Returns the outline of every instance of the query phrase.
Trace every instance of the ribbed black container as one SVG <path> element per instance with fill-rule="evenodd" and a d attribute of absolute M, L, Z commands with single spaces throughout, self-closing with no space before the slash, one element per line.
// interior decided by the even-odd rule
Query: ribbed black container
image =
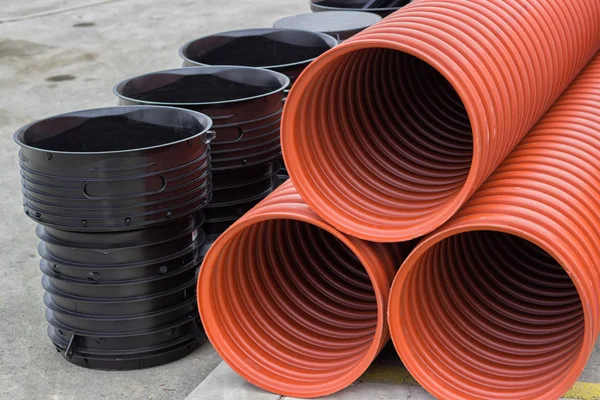
<path fill-rule="evenodd" d="M 273 25 L 274 28 L 281 29 L 287 29 L 304 30 L 323 33 L 332 36 L 340 43 L 346 40 L 365 29 L 381 20 L 381 16 L 374 13 L 367 12 L 347 11 L 332 11 L 325 13 L 310 13 L 302 14 L 286 17 L 276 21 Z"/>
<path fill-rule="evenodd" d="M 314 12 L 331 11 L 366 11 L 378 14 L 383 18 L 384 18 L 404 6 L 410 3 L 413 0 L 311 0 L 311 8 Z"/>
<path fill-rule="evenodd" d="M 114 92 L 119 98 L 119 104 L 169 105 L 202 112 L 211 117 L 214 122 L 215 139 L 211 143 L 213 198 L 205 211 L 206 221 L 203 227 L 209 236 L 202 250 L 203 255 L 214 239 L 241 216 L 270 193 L 278 183 L 277 176 L 280 166 L 279 159 L 281 155 L 280 136 L 279 128 L 286 88 L 290 81 L 285 75 L 265 69 L 233 66 L 202 66 L 155 72 L 125 80 L 114 87 Z"/>
<path fill-rule="evenodd" d="M 183 66 L 221 65 L 231 65 L 263 68 L 285 74 L 290 80 L 289 86 L 291 86 L 306 67 L 315 59 L 338 44 L 334 37 L 321 33 L 301 30 L 279 29 L 271 28 L 267 29 L 252 29 L 224 32 L 192 40 L 180 48 L 180 56 L 184 59 Z M 280 159 L 282 179 L 287 179 L 287 173 L 282 159 Z"/>
<path fill-rule="evenodd" d="M 180 56 L 184 59 L 183 66 L 213 65 L 231 65 L 263 68 L 282 73 L 289 77 L 291 85 L 309 63 L 338 44 L 331 36 L 316 32 L 297 30 L 266 28 L 268 29 L 252 29 L 232 31 L 215 34 L 192 40 L 180 47 Z"/>
<path fill-rule="evenodd" d="M 213 136 L 210 118 L 200 113 L 168 107 L 136 107 L 97 109 L 65 114 L 35 122 L 20 129 L 14 136 L 21 148 L 20 153 L 25 212 L 40 224 L 36 232 L 41 241 L 39 247 L 49 336 L 58 351 L 74 364 L 97 369 L 138 369 L 163 364 L 185 356 L 204 341 L 198 315 L 195 294 L 196 271 L 201 261 L 200 253 L 207 236 L 202 227 L 205 220 L 202 210 L 212 198 L 209 143 Z"/>

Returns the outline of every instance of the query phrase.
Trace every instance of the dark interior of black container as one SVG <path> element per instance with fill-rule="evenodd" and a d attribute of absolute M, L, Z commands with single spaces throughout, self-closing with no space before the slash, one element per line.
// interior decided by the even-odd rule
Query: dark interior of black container
<path fill-rule="evenodd" d="M 278 66 L 297 63 L 312 60 L 328 50 L 332 47 L 320 35 L 310 32 L 290 30 L 283 30 L 261 34 L 248 31 L 244 34 L 238 33 L 230 35 L 216 35 L 200 39 L 189 44 L 184 53 L 186 57 L 193 61 L 208 65 L 240 65 L 258 67 Z"/>
<path fill-rule="evenodd" d="M 247 69 L 234 69 L 218 73 L 210 74 L 200 71 L 196 73 L 176 72 L 161 72 L 138 77 L 130 80 L 117 89 L 121 95 L 135 100 L 165 104 L 172 103 L 206 103 L 238 100 L 260 96 L 282 89 L 282 84 L 276 76 L 266 71 Z"/>
<path fill-rule="evenodd" d="M 166 110 L 148 110 L 110 115 L 100 114 L 96 116 L 85 114 L 79 115 L 73 114 L 46 119 L 32 125 L 23 132 L 21 139 L 24 144 L 41 150 L 67 152 L 107 152 L 139 149 L 163 145 L 187 139 L 205 130 L 202 123 L 189 115 L 181 113 L 163 112 Z"/>
<path fill-rule="evenodd" d="M 411 2 L 411 0 L 312 0 L 313 4 L 326 7 L 344 8 L 361 9 L 373 9 L 390 8 L 401 7 Z"/>

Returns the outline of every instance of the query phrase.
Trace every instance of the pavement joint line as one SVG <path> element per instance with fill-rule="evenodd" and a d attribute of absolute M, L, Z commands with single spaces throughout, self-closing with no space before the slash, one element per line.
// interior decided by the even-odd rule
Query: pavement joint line
<path fill-rule="evenodd" d="M 10 17 L 0 18 L 0 24 L 5 23 L 22 21 L 54 15 L 60 14 L 85 8 L 88 8 L 106 4 L 115 2 L 123 0 L 100 0 L 92 3 L 82 4 L 78 4 L 78 5 L 49 10 L 37 13 L 25 15 Z"/>
<path fill-rule="evenodd" d="M 416 380 L 412 377 L 405 367 L 392 365 L 373 365 L 364 373 L 360 379 L 363 382 L 402 384 L 416 386 L 420 386 Z M 577 382 L 572 389 L 563 396 L 564 399 L 593 400 L 600 400 L 600 383 Z"/>

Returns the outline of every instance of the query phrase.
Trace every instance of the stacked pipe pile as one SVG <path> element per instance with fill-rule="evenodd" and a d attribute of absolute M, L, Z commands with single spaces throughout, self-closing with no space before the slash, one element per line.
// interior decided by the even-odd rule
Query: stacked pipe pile
<path fill-rule="evenodd" d="M 446 224 L 424 240 L 405 262 L 394 283 L 390 300 L 389 316 L 393 340 L 404 363 L 419 382 L 439 398 L 559 398 L 572 386 L 583 371 L 600 332 L 600 220 L 600 184 L 600 55 L 597 55 L 576 80 L 465 206 Z"/>
<path fill-rule="evenodd" d="M 600 62 L 597 58 L 584 70 L 600 48 L 600 3 L 593 0 L 577 0 L 567 3 L 523 0 L 490 2 L 418 0 L 324 54 L 305 69 L 287 97 L 282 123 L 282 150 L 291 180 L 226 231 L 206 256 L 198 281 L 199 310 L 209 339 L 227 363 L 250 382 L 277 394 L 309 398 L 335 393 L 359 377 L 382 346 L 374 313 L 389 282 L 375 278 L 386 273 L 395 244 L 431 234 L 412 252 L 398 272 L 389 296 L 389 323 L 396 350 L 420 384 L 439 398 L 502 398 L 553 399 L 566 392 L 580 375 L 600 332 L 600 284 L 598 211 L 600 200 L 598 191 Z M 370 261 L 348 243 L 379 248 Z M 322 235 L 323 230 L 337 238 L 355 255 L 350 257 Z M 370 285 L 355 272 L 361 264 L 375 292 L 376 303 L 364 291 Z M 303 213 L 290 212 L 288 203 L 294 203 Z"/>
<path fill-rule="evenodd" d="M 196 273 L 201 261 L 199 251 L 205 239 L 202 210 L 209 201 L 212 194 L 208 144 L 212 136 L 210 119 L 201 113 L 163 107 L 112 107 L 60 115 L 29 124 L 16 132 L 15 139 L 20 146 L 20 160 L 25 213 L 39 224 L 36 232 L 41 240 L 39 248 L 49 336 L 58 351 L 74 364 L 97 369 L 138 369 L 166 363 L 182 357 L 194 350 L 205 340 L 200 328 L 195 295 Z"/>
<path fill-rule="evenodd" d="M 241 67 L 218 67 L 204 66 L 154 72 L 126 80 L 116 85 L 113 92 L 119 97 L 119 105 L 158 105 L 178 107 L 197 111 L 208 115 L 214 122 L 215 139 L 211 142 L 211 161 L 213 197 L 205 211 L 206 219 L 203 227 L 208 236 L 201 251 L 202 258 L 217 237 L 241 216 L 269 194 L 280 184 L 277 175 L 280 169 L 279 159 L 281 155 L 280 138 L 280 124 L 285 92 L 290 80 L 284 75 L 270 70 Z"/>

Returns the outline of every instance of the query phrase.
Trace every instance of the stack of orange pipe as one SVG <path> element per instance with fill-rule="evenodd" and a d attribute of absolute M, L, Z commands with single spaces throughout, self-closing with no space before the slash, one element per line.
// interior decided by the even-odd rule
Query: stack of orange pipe
<path fill-rule="evenodd" d="M 596 0 L 522 0 L 458 1 L 418 0 L 320 57 L 305 70 L 289 94 L 282 123 L 282 147 L 291 180 L 226 231 L 206 256 L 198 282 L 199 309 L 208 337 L 228 364 L 249 381 L 272 392 L 299 397 L 321 397 L 345 388 L 363 373 L 385 343 L 388 323 L 396 349 L 410 372 L 429 392 L 442 399 L 554 399 L 566 392 L 582 372 L 600 331 L 600 114 L 600 44 L 600 3 Z M 391 280 L 407 251 L 398 243 L 428 234 L 403 263 L 392 285 Z"/>

